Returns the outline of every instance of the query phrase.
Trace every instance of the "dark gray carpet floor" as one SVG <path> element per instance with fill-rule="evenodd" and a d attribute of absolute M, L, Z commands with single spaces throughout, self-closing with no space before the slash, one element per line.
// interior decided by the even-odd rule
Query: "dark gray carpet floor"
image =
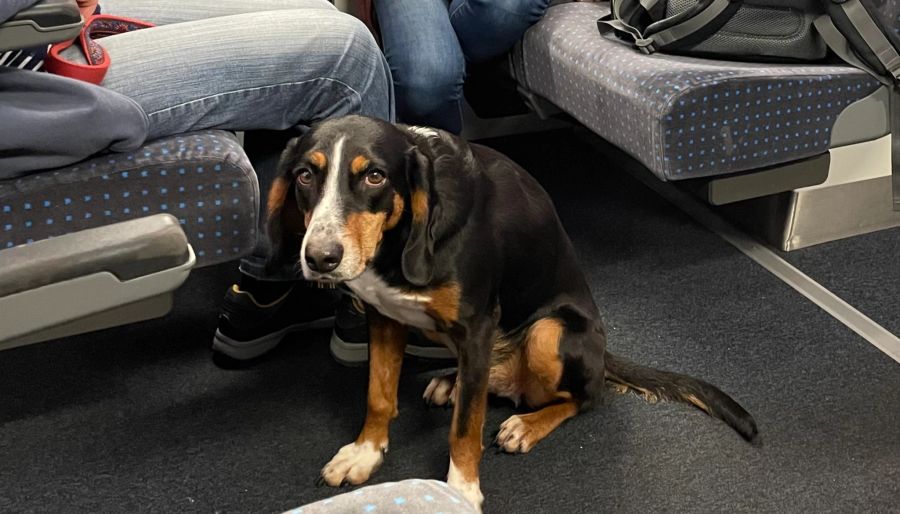
<path fill-rule="evenodd" d="M 791 252 L 781 252 L 782 257 L 894 334 L 900 334 L 900 227 L 813 246 Z"/>
<path fill-rule="evenodd" d="M 604 169 L 604 161 L 563 132 L 493 142 L 539 176 L 553 194 L 610 328 L 610 349 L 642 362 L 701 376 L 727 390 L 757 418 L 764 444 L 751 447 L 724 425 L 681 405 L 650 405 L 634 397 L 611 397 L 604 407 L 573 419 L 523 457 L 486 452 L 481 472 L 487 512 L 635 512 L 896 512 L 900 499 L 900 366 L 629 177 Z M 334 490 L 313 487 L 319 469 L 339 447 L 354 438 L 364 415 L 366 370 L 340 367 L 328 357 L 326 332 L 293 336 L 251 370 L 232 371 L 215 368 L 208 355 L 217 304 L 234 275 L 231 265 L 196 271 L 178 294 L 177 310 L 167 318 L 0 353 L 0 512 L 275 512 L 335 494 Z M 409 360 L 401 384 L 401 417 L 394 423 L 391 450 L 375 481 L 443 477 L 446 470 L 450 411 L 426 408 L 419 398 L 428 380 L 429 364 Z M 487 434 L 515 411 L 501 402 L 489 410 Z"/>

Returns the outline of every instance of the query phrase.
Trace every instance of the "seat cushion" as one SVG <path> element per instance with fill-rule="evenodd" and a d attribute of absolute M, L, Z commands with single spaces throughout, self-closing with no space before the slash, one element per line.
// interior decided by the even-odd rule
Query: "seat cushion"
<path fill-rule="evenodd" d="M 6 248 L 68 233 L 159 213 L 170 213 L 178 219 L 196 253 L 198 266 L 214 264 L 234 259 L 250 252 L 255 246 L 258 228 L 259 194 L 256 176 L 241 146 L 232 134 L 221 131 L 204 131 L 157 140 L 132 153 L 106 154 L 65 168 L 37 173 L 0 182 L 0 248 Z"/>
<path fill-rule="evenodd" d="M 822 154 L 830 147 L 831 127 L 844 107 L 874 92 L 880 85 L 873 78 L 851 67 L 831 65 L 793 65 L 731 62 L 660 54 L 644 55 L 611 34 L 600 35 L 595 20 L 609 12 L 608 4 L 576 3 L 551 6 L 543 20 L 530 29 L 513 53 L 514 75 L 523 86 L 566 111 L 594 132 L 632 155 L 663 180 L 676 180 L 746 171 Z"/>

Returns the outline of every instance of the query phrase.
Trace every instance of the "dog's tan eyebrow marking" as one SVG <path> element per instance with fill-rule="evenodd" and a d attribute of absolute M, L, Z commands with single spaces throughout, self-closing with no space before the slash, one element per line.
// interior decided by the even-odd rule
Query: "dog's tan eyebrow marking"
<path fill-rule="evenodd" d="M 312 164 L 321 169 L 325 168 L 327 164 L 327 157 L 323 152 L 319 151 L 314 151 L 309 154 L 308 159 Z"/>
<path fill-rule="evenodd" d="M 428 196 L 423 190 L 415 189 L 411 196 L 413 219 L 414 223 L 423 223 L 427 219 L 429 207 L 428 204 Z"/>
<path fill-rule="evenodd" d="M 370 162 L 369 159 L 362 155 L 357 155 L 351 162 L 350 169 L 352 174 L 357 174 L 365 170 L 368 166 Z"/>

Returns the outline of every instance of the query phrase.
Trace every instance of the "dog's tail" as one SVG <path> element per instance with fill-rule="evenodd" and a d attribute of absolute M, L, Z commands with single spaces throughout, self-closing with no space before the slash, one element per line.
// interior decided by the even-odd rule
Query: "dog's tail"
<path fill-rule="evenodd" d="M 605 375 L 607 380 L 615 384 L 620 392 L 632 391 L 642 396 L 651 403 L 661 400 L 682 402 L 695 406 L 715 418 L 721 419 L 735 430 L 745 439 L 753 443 L 757 442 L 758 430 L 753 417 L 733 399 L 716 387 L 704 381 L 680 374 L 658 370 L 636 364 L 607 352 L 605 356 L 606 366 Z"/>

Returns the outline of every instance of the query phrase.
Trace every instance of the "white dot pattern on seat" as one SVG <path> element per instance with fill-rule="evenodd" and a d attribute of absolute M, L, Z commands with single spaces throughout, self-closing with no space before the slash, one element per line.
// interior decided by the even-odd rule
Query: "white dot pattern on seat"
<path fill-rule="evenodd" d="M 250 252 L 256 243 L 258 220 L 258 188 L 255 174 L 243 150 L 232 134 L 220 131 L 204 131 L 156 140 L 131 153 L 103 155 L 66 168 L 36 173 L 19 178 L 0 182 L 0 249 L 6 248 L 85 229 L 159 213 L 169 213 L 179 219 L 201 266 L 233 259 Z"/>
<path fill-rule="evenodd" d="M 900 0 L 882 0 L 880 5 L 876 5 L 873 14 L 881 22 L 884 27 L 889 28 L 900 37 Z M 868 2 L 868 4 L 877 4 L 880 2 Z"/>
<path fill-rule="evenodd" d="M 872 93 L 880 84 L 863 72 L 850 67 L 829 65 L 792 65 L 730 62 L 661 54 L 645 55 L 610 34 L 601 35 L 595 20 L 608 13 L 608 4 L 568 3 L 550 8 L 542 20 L 528 31 L 514 53 L 516 75 L 529 89 L 551 101 L 602 137 L 629 153 L 663 179 L 680 179 L 744 171 L 821 154 L 828 150 L 833 122 L 846 106 Z"/>

